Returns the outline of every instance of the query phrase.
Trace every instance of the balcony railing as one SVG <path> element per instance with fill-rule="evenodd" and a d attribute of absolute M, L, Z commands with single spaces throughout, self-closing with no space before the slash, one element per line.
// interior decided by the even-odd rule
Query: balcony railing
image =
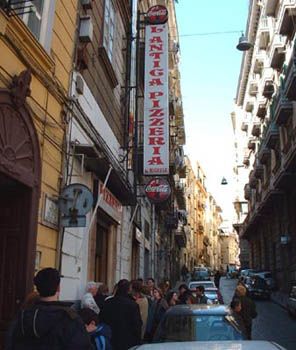
<path fill-rule="evenodd" d="M 285 97 L 282 91 L 275 97 L 274 104 L 274 120 L 276 124 L 280 125 L 285 124 L 287 123 L 288 119 L 292 117 L 293 110 L 293 106 L 292 102 Z"/>
<path fill-rule="evenodd" d="M 259 137 L 261 134 L 261 123 L 257 122 L 254 122 L 252 129 L 252 132 L 251 132 L 254 137 Z"/>
<path fill-rule="evenodd" d="M 267 129 L 266 134 L 265 140 L 266 146 L 272 149 L 274 148 L 279 139 L 279 130 L 277 125 L 272 121 L 269 125 Z"/>
<path fill-rule="evenodd" d="M 275 34 L 273 40 L 271 47 L 270 54 L 270 66 L 275 69 L 281 69 L 285 59 L 285 47 L 287 39 L 283 36 L 279 34 Z"/>

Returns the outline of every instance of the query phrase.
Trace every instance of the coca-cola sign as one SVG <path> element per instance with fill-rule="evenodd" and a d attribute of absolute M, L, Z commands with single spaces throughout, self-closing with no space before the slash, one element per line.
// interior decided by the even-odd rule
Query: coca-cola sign
<path fill-rule="evenodd" d="M 147 13 L 147 19 L 148 23 L 153 25 L 158 24 L 163 24 L 167 22 L 168 18 L 168 11 L 166 7 L 161 5 L 158 5 L 150 7 Z"/>
<path fill-rule="evenodd" d="M 166 179 L 159 178 L 155 178 L 151 180 L 150 180 L 148 184 L 146 185 L 145 190 L 146 196 L 153 202 L 158 203 L 166 201 L 170 196 L 171 192 L 171 190 L 170 185 Z"/>

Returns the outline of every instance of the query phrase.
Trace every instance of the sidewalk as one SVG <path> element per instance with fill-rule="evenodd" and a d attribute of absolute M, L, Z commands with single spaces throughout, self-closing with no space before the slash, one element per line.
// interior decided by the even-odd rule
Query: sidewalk
<path fill-rule="evenodd" d="M 273 291 L 271 295 L 271 301 L 277 304 L 286 309 L 287 308 L 288 294 L 280 291 Z"/>

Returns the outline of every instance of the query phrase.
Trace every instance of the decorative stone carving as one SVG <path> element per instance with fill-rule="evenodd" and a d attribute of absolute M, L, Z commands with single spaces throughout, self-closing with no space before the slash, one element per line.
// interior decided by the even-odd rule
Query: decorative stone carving
<path fill-rule="evenodd" d="M 18 76 L 14 76 L 12 82 L 11 92 L 12 100 L 14 103 L 16 108 L 19 108 L 23 106 L 25 102 L 27 96 L 30 96 L 31 92 L 30 87 L 31 80 L 32 78 L 31 74 L 31 70 L 29 67 L 29 69 L 22 71 Z"/>

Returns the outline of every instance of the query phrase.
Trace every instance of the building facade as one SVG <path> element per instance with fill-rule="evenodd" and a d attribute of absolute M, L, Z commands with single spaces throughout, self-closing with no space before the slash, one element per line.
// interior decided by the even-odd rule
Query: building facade
<path fill-rule="evenodd" d="M 295 1 L 273 1 L 268 0 L 259 2 L 251 1 L 247 29 L 248 38 L 254 46 L 244 54 L 236 99 L 238 122 L 237 128 L 242 128 L 246 134 L 247 143 L 243 161 L 248 170 L 248 180 L 244 188 L 245 198 L 248 202 L 248 214 L 243 223 L 239 228 L 240 237 L 248 240 L 250 248 L 250 267 L 258 269 L 271 271 L 276 279 L 278 286 L 282 291 L 287 292 L 296 279 L 295 243 L 296 245 L 294 205 L 295 195 L 294 181 L 295 173 L 295 144 L 294 140 L 295 118 L 294 102 L 295 98 L 295 79 L 294 74 L 295 52 L 295 24 L 296 5 Z"/>
<path fill-rule="evenodd" d="M 1 269 L 5 271 L 0 280 L 0 320 L 1 325 L 0 334 L 1 340 L 8 323 L 22 303 L 27 293 L 32 290 L 32 281 L 35 270 L 47 266 L 59 266 L 59 249 L 60 233 L 57 201 L 63 182 L 63 171 L 65 151 L 65 134 L 67 121 L 65 117 L 68 104 L 67 98 L 73 59 L 78 1 L 72 1 L 70 5 L 67 1 L 52 1 L 46 0 L 23 3 L 18 10 L 5 2 L 1 2 L 0 17 L 1 47 L 0 70 L 0 204 L 1 209 L 0 240 Z"/>

